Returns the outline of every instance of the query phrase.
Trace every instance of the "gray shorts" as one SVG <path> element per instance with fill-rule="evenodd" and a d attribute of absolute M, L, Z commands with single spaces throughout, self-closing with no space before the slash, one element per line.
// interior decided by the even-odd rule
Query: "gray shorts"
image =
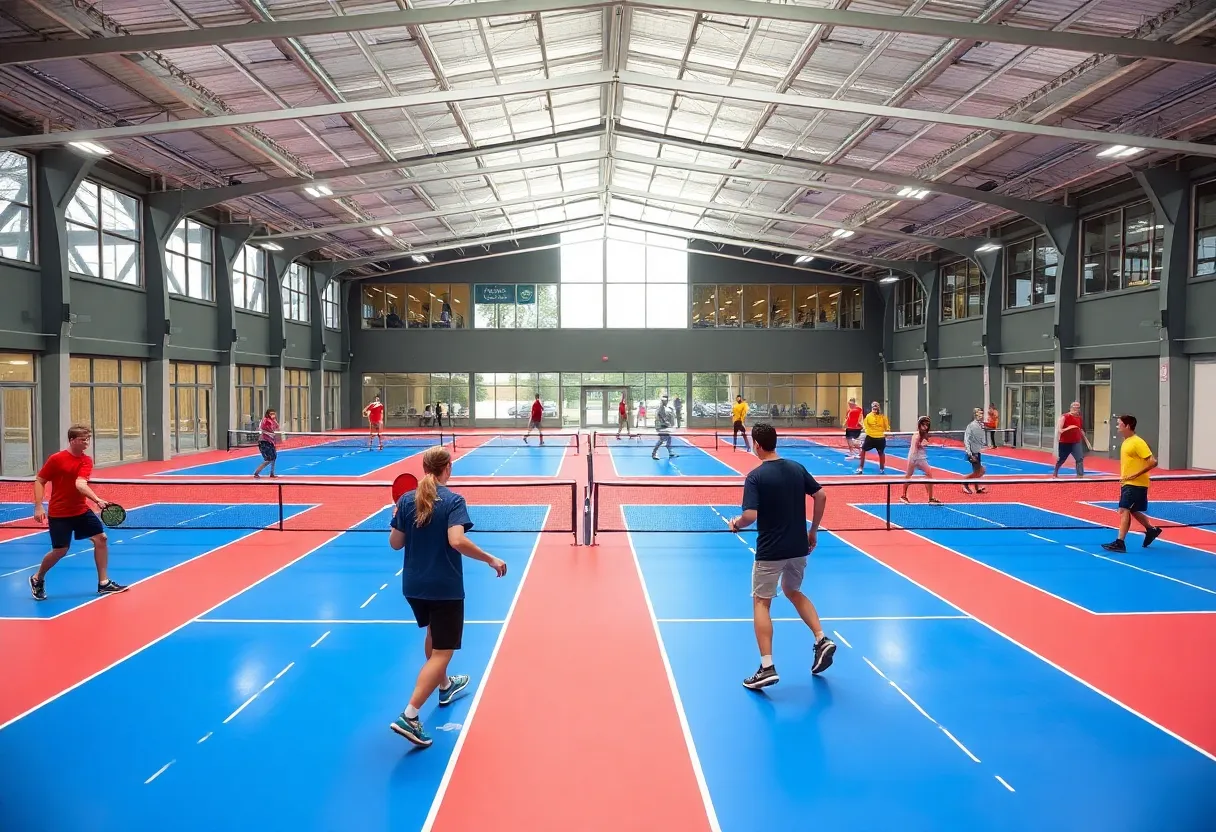
<path fill-rule="evenodd" d="M 530 421 L 528 431 L 535 429 L 539 431 L 543 428 L 540 421 Z"/>
<path fill-rule="evenodd" d="M 783 592 L 787 595 L 800 590 L 804 577 L 807 560 L 806 555 L 794 558 L 772 561 L 755 561 L 753 567 L 753 596 L 770 599 L 776 596 L 779 580 Z"/>

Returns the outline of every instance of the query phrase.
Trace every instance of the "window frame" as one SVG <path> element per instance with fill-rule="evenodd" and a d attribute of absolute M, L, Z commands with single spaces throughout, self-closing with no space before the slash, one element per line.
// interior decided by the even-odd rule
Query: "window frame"
<path fill-rule="evenodd" d="M 923 327 L 926 321 L 925 308 L 927 301 L 927 294 L 921 281 L 913 275 L 908 275 L 895 284 L 894 291 L 895 301 L 895 330 L 907 330 Z"/>
<path fill-rule="evenodd" d="M 939 322 L 947 323 L 983 318 L 986 299 L 986 276 L 978 264 L 966 257 L 943 265 L 939 268 L 940 296 Z M 973 311 L 970 299 L 977 291 L 979 299 L 978 308 Z M 952 280 L 947 284 L 948 275 Z"/>
<path fill-rule="evenodd" d="M 267 251 L 245 243 L 238 252 L 232 263 L 231 276 L 233 287 L 233 299 L 234 309 L 257 315 L 269 315 L 269 308 L 267 288 Z M 250 296 L 249 289 L 251 284 L 255 285 L 260 282 L 262 289 L 262 308 L 258 309 L 245 305 Z M 247 270 L 248 252 L 255 252 L 261 264 L 261 273 L 256 275 Z M 235 290 L 238 276 L 240 278 L 241 292 L 239 299 Z"/>
<path fill-rule="evenodd" d="M 311 268 L 294 260 L 284 273 L 281 282 L 283 317 L 285 321 L 307 325 L 311 323 L 311 294 L 310 290 Z"/>
<path fill-rule="evenodd" d="M 166 287 L 170 296 L 208 303 L 215 303 L 215 228 L 186 216 L 177 225 L 166 241 L 164 253 Z M 209 259 L 203 260 L 190 255 L 189 235 L 191 225 L 207 230 L 209 237 Z M 169 276 L 173 272 L 170 254 L 182 258 L 186 265 L 185 284 L 185 293 L 174 292 Z M 190 293 L 192 280 L 201 279 L 194 275 L 197 270 L 190 268 L 192 264 L 204 264 L 208 267 L 209 273 L 204 297 Z M 183 238 L 185 246 L 184 251 L 175 251 L 170 247 L 179 228 L 183 228 Z"/>
<path fill-rule="evenodd" d="M 334 331 L 341 331 L 342 327 L 341 306 L 341 283 L 335 278 L 331 278 L 326 284 L 321 296 L 322 320 L 325 328 Z"/>
<path fill-rule="evenodd" d="M 1192 219 L 1190 233 L 1191 252 L 1190 261 L 1190 278 L 1195 279 L 1200 278 L 1209 279 L 1216 276 L 1216 247 L 1213 248 L 1213 257 L 1205 258 L 1202 262 L 1211 264 L 1211 270 L 1200 272 L 1200 233 L 1208 232 L 1216 245 L 1216 223 L 1204 227 L 1199 224 L 1200 213 L 1199 209 L 1201 202 L 1205 197 L 1211 200 L 1216 206 L 1216 179 L 1211 179 L 1206 181 L 1195 184 L 1192 193 Z M 1206 194 L 1200 194 L 1204 188 L 1210 191 Z"/>
<path fill-rule="evenodd" d="M 29 255 L 28 259 L 18 259 L 0 254 L 0 261 L 31 266 L 37 265 L 37 252 L 38 232 L 35 213 L 36 203 L 36 190 L 34 181 L 35 167 L 35 161 L 33 156 L 19 151 L 0 151 L 0 158 L 9 155 L 24 159 L 26 163 L 25 180 L 26 202 L 18 202 L 10 200 L 0 200 L 0 203 L 16 206 L 25 214 L 28 231 L 28 247 Z"/>
<path fill-rule="evenodd" d="M 96 179 L 86 178 L 80 182 L 68 199 L 65 211 L 65 230 L 69 239 L 72 227 L 96 232 L 99 275 L 92 275 L 72 269 L 71 251 L 68 256 L 68 270 L 70 275 L 79 279 L 100 281 L 131 289 L 146 290 L 144 270 L 143 247 L 142 199 L 138 196 L 108 185 Z M 134 245 L 135 283 L 130 283 L 106 275 L 105 242 L 107 235 Z M 103 209 L 104 195 L 106 191 L 134 201 L 134 238 L 118 231 L 109 231 L 104 228 Z M 80 192 L 87 184 L 97 188 L 96 216 L 97 224 L 93 226 L 71 218 L 70 211 Z"/>
<path fill-rule="evenodd" d="M 1160 285 L 1162 265 L 1154 268 L 1160 254 L 1163 265 L 1164 237 L 1163 224 L 1159 223 L 1155 209 L 1149 200 L 1141 200 L 1086 217 L 1081 220 L 1079 247 L 1079 276 L 1077 290 L 1079 298 L 1099 296 Z M 1148 208 L 1148 213 L 1136 216 L 1148 216 L 1150 227 L 1145 242 L 1132 244 L 1138 246 L 1147 246 L 1147 281 L 1133 284 L 1128 282 L 1128 210 Z M 1090 223 L 1105 221 L 1115 216 L 1118 230 L 1116 247 L 1106 244 L 1100 252 L 1092 253 L 1087 250 L 1087 233 Z M 1092 261 L 1099 261 L 1106 270 L 1113 257 L 1117 260 L 1119 269 L 1115 287 L 1111 288 L 1111 275 L 1109 270 L 1104 271 L 1103 289 L 1087 290 L 1086 265 Z M 1156 232 L 1160 226 L 1160 239 Z"/>
<path fill-rule="evenodd" d="M 1008 311 L 1046 306 L 1056 303 L 1059 291 L 1059 282 L 1060 254 L 1046 234 L 1039 233 L 1005 244 L 1003 248 L 1003 310 Z M 1011 276 L 1029 274 L 1030 286 L 1030 299 L 1028 303 L 1020 305 L 1009 302 L 1016 284 L 1011 281 Z M 1030 244 L 1030 269 L 1026 271 L 1011 272 L 1011 266 L 1015 263 L 1010 250 L 1025 244 Z M 1040 241 L 1050 243 L 1051 250 L 1055 252 L 1055 260 L 1051 264 L 1045 261 L 1040 268 L 1038 254 L 1042 247 Z M 1054 289 L 1048 301 L 1047 287 L 1054 282 Z M 1042 300 L 1036 300 L 1041 294 L 1035 291 L 1039 285 L 1043 285 Z M 1056 273 L 1049 280 L 1048 269 L 1055 269 Z"/>

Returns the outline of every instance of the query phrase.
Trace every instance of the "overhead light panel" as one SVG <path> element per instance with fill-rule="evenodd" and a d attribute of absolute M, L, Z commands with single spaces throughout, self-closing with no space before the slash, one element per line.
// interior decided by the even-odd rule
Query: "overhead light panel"
<path fill-rule="evenodd" d="M 911 187 L 905 187 L 898 192 L 898 196 L 902 198 L 921 199 L 925 198 L 930 192 L 926 189 L 919 189 Z"/>
<path fill-rule="evenodd" d="M 841 228 L 834 230 L 831 234 L 832 237 L 842 239 L 846 239 L 851 237 L 855 234 L 854 230 Z"/>
<path fill-rule="evenodd" d="M 87 154 L 99 156 L 107 156 L 111 154 L 110 150 L 102 145 L 91 141 L 71 141 L 68 145 Z"/>
<path fill-rule="evenodd" d="M 1098 152 L 1097 156 L 1101 158 L 1114 158 L 1118 159 L 1129 158 L 1145 151 L 1141 148 L 1119 145 L 1115 145 L 1106 148 Z"/>
<path fill-rule="evenodd" d="M 281 251 L 283 250 L 282 246 L 276 243 L 272 242 L 264 242 L 259 245 L 260 248 L 266 251 Z"/>
<path fill-rule="evenodd" d="M 976 250 L 976 253 L 986 253 L 996 251 L 1000 249 L 1000 244 L 991 242 L 980 245 Z"/>
<path fill-rule="evenodd" d="M 305 187 L 305 190 L 307 194 L 314 198 L 319 198 L 332 196 L 333 192 L 327 185 L 319 183 Z"/>
<path fill-rule="evenodd" d="M 411 259 L 418 264 L 424 264 L 429 262 L 429 258 L 425 255 L 412 255 Z"/>
<path fill-rule="evenodd" d="M 901 278 L 893 274 L 889 274 L 879 280 L 879 283 L 887 284 L 891 283 L 898 282 Z"/>
<path fill-rule="evenodd" d="M 811 262 L 814 258 L 810 255 L 804 255 L 798 256 L 795 260 L 795 264 L 799 265 Z"/>
<path fill-rule="evenodd" d="M 373 234 L 383 237 L 389 237 L 393 236 L 393 232 L 390 227 L 386 226 L 372 227 Z"/>

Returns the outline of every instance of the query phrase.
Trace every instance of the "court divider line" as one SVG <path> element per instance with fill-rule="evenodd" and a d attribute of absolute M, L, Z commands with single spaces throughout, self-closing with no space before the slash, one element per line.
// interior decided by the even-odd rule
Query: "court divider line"
<path fill-rule="evenodd" d="M 406 625 L 417 626 L 415 619 L 253 619 L 231 618 L 206 618 L 200 617 L 195 619 L 196 623 L 213 624 L 282 624 L 297 625 L 336 624 L 341 625 L 345 624 L 362 625 L 372 624 L 389 625 Z M 464 620 L 464 625 L 504 625 L 506 620 Z"/>
<path fill-rule="evenodd" d="M 1019 502 L 1003 504 L 1025 506 L 1040 511 L 1065 517 L 1074 520 L 1079 520 L 1097 529 L 1108 529 L 1113 530 L 1115 526 L 1110 526 L 1082 517 L 1075 517 L 1066 513 L 1031 504 Z M 1193 545 L 1172 540 L 1164 535 L 1157 540 L 1209 556 L 1216 556 L 1216 553 Z M 1075 501 L 1080 505 L 1088 506 L 1102 512 L 1109 512 L 1113 515 L 1112 520 L 1116 520 L 1118 516 L 1117 509 L 1113 510 L 1096 505 L 1091 501 Z M 1211 530 L 1199 527 L 1180 524 L 1162 526 L 1165 533 L 1173 529 L 1196 529 L 1210 533 Z M 1160 518 L 1156 519 L 1168 523 L 1173 522 Z M 1143 537 L 1143 531 L 1135 533 Z M 1148 516 L 1152 517 L 1151 512 Z"/>
<path fill-rule="evenodd" d="M 507 631 L 517 606 L 527 579 L 536 560 L 537 553 L 544 531 L 535 532 L 535 538 L 520 580 L 494 644 L 481 681 L 478 685 L 448 761 L 422 826 L 420 832 L 430 832 L 438 816 L 442 802 L 450 783 L 462 749 L 488 684 Z M 544 530 L 552 506 L 547 506 L 540 528 Z"/>
<path fill-rule="evenodd" d="M 1051 667 L 1062 673 L 1121 708 L 1216 763 L 1216 755 L 1152 719 L 1113 696 L 1037 652 L 1021 642 L 982 619 L 970 613 L 961 606 L 905 574 L 889 564 L 865 551 L 862 547 L 841 536 L 836 535 L 845 543 L 859 553 L 869 558 L 955 609 L 970 616 L 973 620 Z M 930 545 L 945 549 L 938 544 L 912 532 L 907 532 Z"/>
<path fill-rule="evenodd" d="M 693 770 L 702 799 L 711 831 L 721 832 L 721 828 L 695 744 L 690 727 L 662 636 L 661 630 L 649 592 L 631 532 L 626 532 L 625 536 L 628 543 L 638 579 L 650 618 L 657 645 L 667 678 Z"/>
<path fill-rule="evenodd" d="M 94 679 L 167 638 L 193 623 L 197 619 L 191 618 L 99 670 L 65 688 L 0 725 L 0 731 Z M 199 618 L 204 616 L 335 541 L 343 534 L 348 533 L 344 531 L 333 535 L 318 545 L 310 549 L 222 600 L 203 612 Z M 267 529 L 258 529 L 250 535 L 246 535 L 236 541 L 231 541 L 210 551 L 217 551 Z M 384 509 L 379 508 L 362 519 L 356 526 L 369 521 Z"/>
<path fill-rule="evenodd" d="M 849 617 L 819 617 L 822 622 L 855 621 L 907 621 L 930 620 L 972 620 L 970 615 L 922 615 L 920 616 L 871 616 Z M 754 618 L 669 618 L 655 619 L 660 623 L 752 623 Z M 801 622 L 802 618 L 794 617 L 772 617 L 772 622 Z"/>

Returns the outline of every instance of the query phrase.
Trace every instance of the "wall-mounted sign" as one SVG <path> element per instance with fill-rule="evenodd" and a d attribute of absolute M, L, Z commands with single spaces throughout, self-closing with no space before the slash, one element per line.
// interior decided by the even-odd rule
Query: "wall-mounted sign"
<path fill-rule="evenodd" d="M 516 284 L 475 284 L 475 303 L 516 303 Z"/>
<path fill-rule="evenodd" d="M 531 284 L 516 285 L 516 301 L 520 304 L 531 304 L 535 303 L 536 295 L 536 286 Z"/>

